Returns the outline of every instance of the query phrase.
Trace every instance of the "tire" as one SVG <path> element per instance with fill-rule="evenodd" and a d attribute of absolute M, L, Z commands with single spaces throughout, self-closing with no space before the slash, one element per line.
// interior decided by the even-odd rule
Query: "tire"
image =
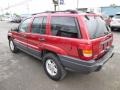
<path fill-rule="evenodd" d="M 55 81 L 58 81 L 63 79 L 66 75 L 66 71 L 62 65 L 58 56 L 52 53 L 48 53 L 44 55 L 43 60 L 43 66 L 44 70 L 48 77 Z"/>
<path fill-rule="evenodd" d="M 9 40 L 9 47 L 10 49 L 13 53 L 17 53 L 19 50 L 18 49 L 11 38 Z"/>

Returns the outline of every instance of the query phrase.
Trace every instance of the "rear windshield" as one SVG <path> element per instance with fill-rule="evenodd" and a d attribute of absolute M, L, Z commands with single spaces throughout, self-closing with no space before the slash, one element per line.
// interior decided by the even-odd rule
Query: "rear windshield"
<path fill-rule="evenodd" d="M 100 16 L 85 16 L 85 21 L 87 25 L 88 31 L 91 39 L 93 39 L 101 37 L 106 35 L 110 33 L 111 32 L 109 27 L 105 22 Z"/>

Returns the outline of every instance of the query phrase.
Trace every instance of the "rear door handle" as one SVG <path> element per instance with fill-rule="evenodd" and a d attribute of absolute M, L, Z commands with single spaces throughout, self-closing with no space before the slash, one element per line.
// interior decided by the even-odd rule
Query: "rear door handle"
<path fill-rule="evenodd" d="M 21 35 L 26 38 L 28 36 L 26 35 Z"/>
<path fill-rule="evenodd" d="M 45 41 L 45 38 L 39 38 L 40 41 Z"/>

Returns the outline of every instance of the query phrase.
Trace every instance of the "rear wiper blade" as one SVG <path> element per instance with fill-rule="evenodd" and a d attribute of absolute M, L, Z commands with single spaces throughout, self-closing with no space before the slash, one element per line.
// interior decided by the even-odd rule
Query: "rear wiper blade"
<path fill-rule="evenodd" d="M 105 35 L 109 34 L 109 32 L 104 32 Z"/>

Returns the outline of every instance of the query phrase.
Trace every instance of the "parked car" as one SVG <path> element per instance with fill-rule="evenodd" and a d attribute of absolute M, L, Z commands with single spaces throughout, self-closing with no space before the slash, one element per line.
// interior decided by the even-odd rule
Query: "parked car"
<path fill-rule="evenodd" d="M 8 15 L 2 17 L 2 21 L 9 21 L 11 19 L 10 16 L 6 16 Z"/>
<path fill-rule="evenodd" d="M 8 37 L 10 50 L 14 53 L 16 53 L 20 50 L 21 50 L 39 59 L 43 62 L 43 66 L 46 74 L 53 80 L 57 81 L 63 79 L 66 74 L 67 70 L 84 73 L 88 73 L 101 70 L 102 66 L 113 56 L 113 44 L 112 46 L 113 38 L 113 34 L 112 34 L 110 29 L 101 18 L 99 15 L 86 13 L 87 14 L 81 14 L 76 11 L 71 11 L 66 10 L 68 11 L 50 12 L 46 12 L 36 15 L 21 22 L 21 23 L 18 28 L 12 29 L 8 32 Z"/>
<path fill-rule="evenodd" d="M 21 22 L 21 17 L 19 16 L 12 16 L 10 20 L 9 19 L 10 22 L 19 23 Z"/>
<path fill-rule="evenodd" d="M 114 15 L 111 21 L 110 26 L 112 30 L 119 29 L 120 27 L 120 14 L 116 14 L 115 17 Z"/>
<path fill-rule="evenodd" d="M 106 15 L 105 15 L 103 13 L 102 18 L 105 20 L 106 24 L 110 26 L 110 25 L 112 18 L 110 16 Z"/>

